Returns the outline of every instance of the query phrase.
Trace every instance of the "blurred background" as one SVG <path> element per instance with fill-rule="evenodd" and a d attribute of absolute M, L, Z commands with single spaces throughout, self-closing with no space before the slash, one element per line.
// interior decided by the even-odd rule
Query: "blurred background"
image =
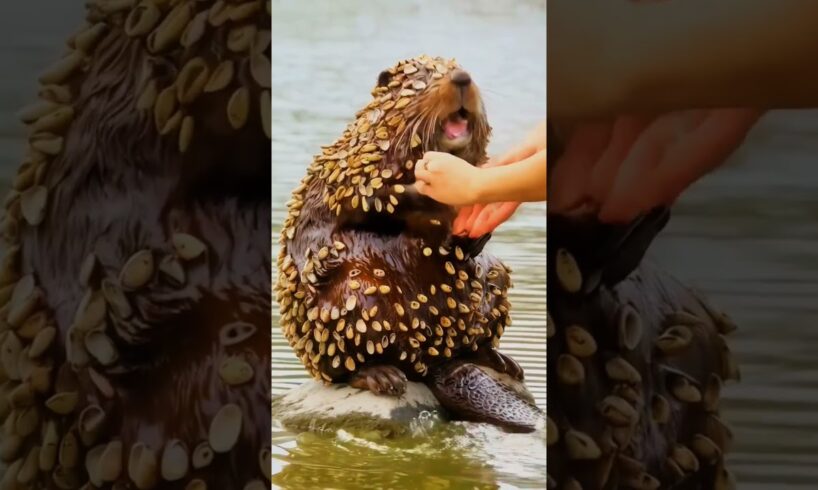
<path fill-rule="evenodd" d="M 488 151 L 493 155 L 506 150 L 546 116 L 545 85 L 545 4 L 541 1 L 347 1 L 318 0 L 309 2 L 273 0 L 272 61 L 273 228 L 276 238 L 285 215 L 285 203 L 319 149 L 339 137 L 356 112 L 368 102 L 379 72 L 400 60 L 421 54 L 456 58 L 480 87 L 494 134 Z M 281 430 L 274 434 L 273 483 L 289 488 L 545 488 L 545 440 L 526 435 L 507 435 L 492 428 L 464 424 L 413 439 L 373 441 L 371 437 L 359 438 L 343 433 L 320 437 L 305 433 L 298 437 Z M 487 248 L 512 267 L 515 286 L 511 293 L 513 324 L 506 332 L 500 348 L 523 365 L 529 387 L 545 408 L 545 250 L 545 203 L 524 206 L 495 233 Z M 305 381 L 305 371 L 280 333 L 274 307 L 272 368 L 273 396 Z"/>
<path fill-rule="evenodd" d="M 683 281 L 705 292 L 712 302 L 733 316 L 740 329 L 729 337 L 731 349 L 736 353 L 742 372 L 742 382 L 727 386 L 721 410 L 732 426 L 736 442 L 727 460 L 742 489 L 814 489 L 818 483 L 818 358 L 818 330 L 813 333 L 818 317 L 818 120 L 818 111 L 777 111 L 767 114 L 751 132 L 743 146 L 734 154 L 729 164 L 690 187 L 674 208 L 670 223 L 651 250 L 651 257 Z"/>

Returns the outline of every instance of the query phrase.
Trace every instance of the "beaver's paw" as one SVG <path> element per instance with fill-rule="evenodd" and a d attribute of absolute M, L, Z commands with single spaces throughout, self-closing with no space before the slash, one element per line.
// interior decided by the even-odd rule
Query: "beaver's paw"
<path fill-rule="evenodd" d="M 473 361 L 480 365 L 488 367 L 500 373 L 506 374 L 519 381 L 524 381 L 524 372 L 521 366 L 515 360 L 493 348 L 488 347 L 482 349 L 477 352 L 477 358 Z"/>
<path fill-rule="evenodd" d="M 362 368 L 349 380 L 349 385 L 359 389 L 367 389 L 377 395 L 384 395 L 401 396 L 405 393 L 407 386 L 407 379 L 405 375 L 401 370 L 394 366 L 384 365 L 377 365 Z"/>

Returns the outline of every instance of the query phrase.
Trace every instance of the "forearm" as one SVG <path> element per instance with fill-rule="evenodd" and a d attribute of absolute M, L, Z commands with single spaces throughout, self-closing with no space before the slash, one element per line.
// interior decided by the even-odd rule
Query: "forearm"
<path fill-rule="evenodd" d="M 559 27 L 549 30 L 549 117 L 562 118 L 607 116 L 618 112 L 651 111 L 716 107 L 812 107 L 818 105 L 818 69 L 812 61 L 818 51 L 818 3 L 813 0 L 719 0 L 668 0 L 643 4 L 622 1 L 586 2 L 552 0 L 549 4 L 549 25 Z"/>
<path fill-rule="evenodd" d="M 481 169 L 476 194 L 476 201 L 482 203 L 501 202 L 508 201 L 525 202 L 542 201 L 546 200 L 547 159 L 545 149 L 528 158 L 512 164 Z"/>

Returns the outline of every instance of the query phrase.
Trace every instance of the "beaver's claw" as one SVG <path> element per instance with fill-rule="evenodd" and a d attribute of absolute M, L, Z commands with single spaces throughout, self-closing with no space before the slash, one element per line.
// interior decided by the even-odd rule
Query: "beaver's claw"
<path fill-rule="evenodd" d="M 489 347 L 477 351 L 477 357 L 473 360 L 476 364 L 488 367 L 498 372 L 506 374 L 519 381 L 524 381 L 524 372 L 521 366 L 515 360 L 493 348 Z"/>
<path fill-rule="evenodd" d="M 405 393 L 407 386 L 407 379 L 405 375 L 401 370 L 394 366 L 386 365 L 377 365 L 362 368 L 349 381 L 350 386 L 360 389 L 369 390 L 377 395 L 382 395 L 401 396 Z"/>

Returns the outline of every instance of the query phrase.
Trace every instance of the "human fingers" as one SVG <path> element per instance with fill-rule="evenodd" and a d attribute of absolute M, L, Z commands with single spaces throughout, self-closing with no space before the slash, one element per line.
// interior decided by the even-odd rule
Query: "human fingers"
<path fill-rule="evenodd" d="M 520 202 L 508 202 L 504 203 L 498 203 L 498 205 L 485 210 L 478 216 L 471 227 L 468 235 L 472 238 L 477 238 L 493 231 L 501 224 L 510 218 L 519 206 Z"/>

